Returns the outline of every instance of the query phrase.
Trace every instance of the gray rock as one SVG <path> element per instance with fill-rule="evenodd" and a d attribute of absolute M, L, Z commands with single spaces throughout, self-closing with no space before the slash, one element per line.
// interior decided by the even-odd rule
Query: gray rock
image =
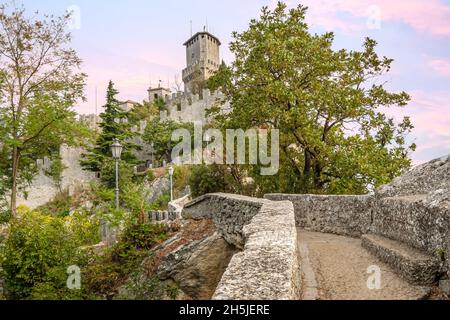
<path fill-rule="evenodd" d="M 267 200 L 253 198 L 237 195 L 222 194 L 218 193 L 205 195 L 194 200 L 186 204 L 183 209 L 182 216 L 185 219 L 210 219 L 214 222 L 219 233 L 227 242 L 237 247 L 242 249 L 245 243 L 243 232 L 243 227 L 251 221 L 254 216 L 258 213 L 262 206 Z"/>
<path fill-rule="evenodd" d="M 245 246 L 243 251 L 234 255 L 217 288 L 213 298 L 217 300 L 295 300 L 300 298 L 300 284 L 301 284 L 297 242 L 297 231 L 295 225 L 294 211 L 292 203 L 285 201 L 283 202 L 265 202 L 260 211 L 244 229 Z"/>
<path fill-rule="evenodd" d="M 377 192 L 377 196 L 381 197 L 406 196 L 422 194 L 428 194 L 429 192 L 433 192 L 440 189 L 445 189 L 450 190 L 450 155 L 448 155 L 416 167 L 405 174 L 397 178 L 391 183 L 382 187 Z"/>
<path fill-rule="evenodd" d="M 439 283 L 439 287 L 446 295 L 450 297 L 450 280 L 441 280 Z"/>
<path fill-rule="evenodd" d="M 170 253 L 159 267 L 157 273 L 161 280 L 173 279 L 181 290 L 193 299 L 210 299 L 212 296 L 231 258 L 235 252 L 235 248 L 227 243 L 225 240 L 216 233 L 212 236 L 200 241 L 194 241 L 186 245 L 180 247 L 176 250 Z"/>
<path fill-rule="evenodd" d="M 154 202 L 160 197 L 166 193 L 170 191 L 170 180 L 166 177 L 162 177 L 153 181 L 148 187 L 150 191 L 149 195 L 148 196 L 148 203 L 152 204 Z"/>

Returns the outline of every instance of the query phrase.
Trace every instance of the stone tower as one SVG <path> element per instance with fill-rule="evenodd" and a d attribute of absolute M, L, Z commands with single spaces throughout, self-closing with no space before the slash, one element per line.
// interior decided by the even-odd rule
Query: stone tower
<path fill-rule="evenodd" d="M 186 92 L 197 93 L 201 93 L 201 90 L 205 81 L 209 78 L 219 69 L 220 63 L 220 54 L 219 50 L 221 43 L 218 38 L 206 31 L 197 33 L 184 43 L 186 47 L 186 56 L 187 66 L 182 73 L 183 80 Z"/>

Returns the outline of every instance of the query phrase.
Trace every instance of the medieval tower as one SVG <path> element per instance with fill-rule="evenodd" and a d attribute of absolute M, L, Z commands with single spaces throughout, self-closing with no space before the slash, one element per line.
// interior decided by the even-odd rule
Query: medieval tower
<path fill-rule="evenodd" d="M 220 64 L 220 47 L 221 43 L 218 38 L 206 31 L 197 33 L 184 43 L 186 47 L 186 59 L 187 67 L 182 72 L 182 76 L 185 87 L 185 91 L 191 93 L 201 93 L 205 81 L 211 77 L 219 68 Z"/>

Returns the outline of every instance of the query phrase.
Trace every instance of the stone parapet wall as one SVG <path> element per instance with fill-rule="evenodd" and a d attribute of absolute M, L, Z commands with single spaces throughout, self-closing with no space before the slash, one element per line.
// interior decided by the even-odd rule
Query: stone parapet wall
<path fill-rule="evenodd" d="M 297 226 L 312 231 L 357 237 L 371 233 L 383 236 L 393 240 L 400 241 L 413 247 L 424 251 L 444 262 L 448 269 L 450 262 L 450 206 L 449 195 L 443 189 L 424 195 L 387 197 L 371 196 L 326 196 L 275 194 L 268 194 L 264 198 L 275 201 L 291 201 L 294 205 L 296 221 Z"/>
<path fill-rule="evenodd" d="M 332 196 L 310 195 L 267 194 L 264 198 L 275 201 L 291 201 L 294 206 L 296 222 L 297 226 L 312 231 L 357 237 L 369 232 L 372 224 L 374 211 L 374 198 L 370 196 Z"/>
<path fill-rule="evenodd" d="M 446 261 L 447 266 L 450 265 L 450 210 L 449 201 L 441 198 L 434 193 L 422 196 L 410 196 L 398 197 L 378 198 L 376 202 L 375 215 L 371 228 L 373 233 L 387 237 L 391 239 L 403 242 L 415 248 L 423 250 L 440 259 Z"/>
<path fill-rule="evenodd" d="M 243 227 L 251 222 L 254 216 L 258 213 L 265 201 L 265 200 L 236 195 L 219 194 L 210 194 L 202 196 L 185 205 L 181 215 L 185 219 L 192 219 L 196 220 L 205 219 L 211 219 L 215 224 L 220 235 L 230 244 L 242 249 L 245 244 L 245 240 L 243 232 Z"/>
<path fill-rule="evenodd" d="M 263 199 L 256 199 L 237 195 L 219 194 L 209 194 L 195 200 L 185 206 L 182 213 L 183 218 L 196 220 L 211 219 L 215 224 L 218 232 L 228 243 L 242 249 L 239 253 L 235 254 L 228 265 L 214 294 L 212 299 L 221 300 L 227 299 L 234 300 L 292 300 L 299 299 L 300 293 L 300 283 L 296 225 L 293 204 L 288 201 L 275 202 Z"/>

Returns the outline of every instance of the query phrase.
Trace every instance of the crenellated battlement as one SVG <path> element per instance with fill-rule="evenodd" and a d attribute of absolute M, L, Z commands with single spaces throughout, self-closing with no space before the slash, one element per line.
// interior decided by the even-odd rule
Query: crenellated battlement
<path fill-rule="evenodd" d="M 206 114 L 207 110 L 215 106 L 219 106 L 225 111 L 229 106 L 229 102 L 224 101 L 226 96 L 219 90 L 211 92 L 209 89 L 204 89 L 201 96 L 196 94 L 180 92 L 172 94 L 172 96 L 166 98 L 167 111 L 161 112 L 161 120 L 169 119 L 174 121 L 185 122 L 199 122 L 204 123 L 208 121 Z"/>

